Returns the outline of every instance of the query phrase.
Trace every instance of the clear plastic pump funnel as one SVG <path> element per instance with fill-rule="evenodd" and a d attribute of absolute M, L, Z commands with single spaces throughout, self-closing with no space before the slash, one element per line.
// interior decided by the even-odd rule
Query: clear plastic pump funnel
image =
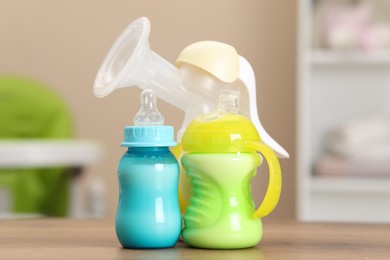
<path fill-rule="evenodd" d="M 177 107 L 183 111 L 191 105 L 202 101 L 197 97 L 188 93 L 183 86 L 180 71 L 173 65 L 150 49 L 148 38 L 150 33 L 150 21 L 145 17 L 141 17 L 132 22 L 122 33 L 111 48 L 103 62 L 96 77 L 93 90 L 96 97 L 105 97 L 117 88 L 136 86 L 145 89 L 151 89 L 155 92 L 156 96 Z"/>

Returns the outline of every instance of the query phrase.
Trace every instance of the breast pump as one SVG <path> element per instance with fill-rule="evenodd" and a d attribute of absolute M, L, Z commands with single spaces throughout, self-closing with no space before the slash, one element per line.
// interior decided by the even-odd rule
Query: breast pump
<path fill-rule="evenodd" d="M 186 128 L 191 121 L 200 114 L 213 112 L 216 108 L 216 93 L 222 89 L 229 88 L 237 88 L 241 93 L 241 112 L 252 121 L 264 142 L 274 150 L 281 158 L 289 158 L 287 151 L 276 142 L 263 128 L 257 112 L 256 91 L 256 84 L 253 69 L 247 60 L 238 54 L 232 46 L 220 42 L 210 41 L 205 41 L 192 44 L 185 48 L 179 56 L 176 67 L 150 49 L 148 39 L 150 32 L 150 21 L 145 17 L 140 17 L 131 23 L 121 34 L 110 49 L 101 66 L 96 77 L 93 90 L 96 97 L 104 97 L 119 88 L 136 86 L 142 89 L 152 89 L 157 97 L 162 99 L 185 112 L 183 124 L 177 135 L 177 140 L 180 140 Z"/>

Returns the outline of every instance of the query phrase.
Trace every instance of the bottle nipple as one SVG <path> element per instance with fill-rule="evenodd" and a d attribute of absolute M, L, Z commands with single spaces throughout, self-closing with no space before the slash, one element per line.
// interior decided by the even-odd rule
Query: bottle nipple
<path fill-rule="evenodd" d="M 159 112 L 156 105 L 157 101 L 157 99 L 155 95 L 153 90 L 149 89 L 145 89 L 140 95 L 141 105 L 140 109 L 133 119 L 133 124 L 137 126 L 146 126 L 150 125 L 152 126 L 159 125 L 163 125 L 164 123 L 164 119 L 163 115 Z"/>
<path fill-rule="evenodd" d="M 220 112 L 232 113 L 237 114 L 241 114 L 239 110 L 239 101 L 240 93 L 237 91 L 227 90 L 223 90 L 219 92 L 218 91 L 217 98 L 218 103 L 217 107 L 217 111 Z"/>

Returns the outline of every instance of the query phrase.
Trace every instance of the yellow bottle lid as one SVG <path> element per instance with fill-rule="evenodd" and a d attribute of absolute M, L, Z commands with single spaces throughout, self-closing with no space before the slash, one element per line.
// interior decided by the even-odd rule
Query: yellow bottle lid
<path fill-rule="evenodd" d="M 237 152 L 250 152 L 255 150 L 247 144 L 261 142 L 261 139 L 255 127 L 249 119 L 239 114 L 238 105 L 238 93 L 233 91 L 221 91 L 218 96 L 219 105 L 216 112 L 199 116 L 189 124 L 183 136 L 182 141 L 183 151 L 190 152 L 218 153 Z"/>

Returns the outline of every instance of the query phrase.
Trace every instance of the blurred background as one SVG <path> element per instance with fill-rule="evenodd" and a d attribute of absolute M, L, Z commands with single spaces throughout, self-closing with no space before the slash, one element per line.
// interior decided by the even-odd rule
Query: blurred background
<path fill-rule="evenodd" d="M 291 155 L 290 159 L 280 161 L 285 178 L 281 203 L 272 215 L 276 217 L 293 218 L 295 214 L 295 104 L 296 4 L 293 0 L 285 3 L 274 1 L 227 1 L 223 3 L 203 0 L 194 2 L 171 1 L 91 1 L 51 1 L 47 0 L 27 1 L 2 1 L 0 13 L 0 75 L 21 77 L 32 84 L 40 85 L 51 90 L 70 111 L 72 133 L 68 136 L 73 142 L 73 146 L 39 147 L 53 156 L 52 150 L 57 148 L 69 156 L 69 148 L 77 158 L 71 158 L 63 165 L 79 169 L 78 173 L 72 173 L 74 192 L 70 191 L 68 204 L 74 204 L 71 216 L 114 216 L 118 200 L 117 164 L 125 150 L 119 146 L 123 136 L 123 127 L 132 123 L 132 119 L 139 108 L 139 95 L 141 91 L 137 88 L 121 89 L 102 99 L 93 96 L 92 87 L 96 74 L 108 50 L 125 27 L 139 16 L 147 16 L 151 22 L 150 45 L 155 52 L 173 63 L 183 48 L 194 42 L 202 40 L 214 40 L 227 43 L 235 47 L 240 55 L 246 57 L 255 70 L 258 90 L 257 98 L 261 120 L 266 129 Z M 166 123 L 180 129 L 184 113 L 159 99 L 158 105 Z M 267 167 L 253 181 L 254 198 L 257 204 L 261 202 L 267 182 Z M 10 195 L 6 184 L 2 184 L 2 213 L 12 210 Z M 16 137 L 3 136 L 2 156 L 17 151 L 17 147 L 4 146 L 4 140 Z M 29 112 L 34 105 L 20 101 L 20 110 Z M 2 85 L 20 85 L 15 78 L 8 79 Z M 8 106 L 0 106 L 0 114 L 10 114 Z M 9 124 L 4 120 L 0 122 L 0 131 Z M 30 188 L 34 190 L 45 189 L 39 185 Z M 3 173 L 11 167 L 5 163 Z M 43 180 L 48 187 L 55 185 Z M 44 214 L 58 214 L 51 212 L 44 210 Z M 16 171 L 25 171 L 30 165 Z M 26 180 L 23 186 L 32 186 Z M 10 94 L 3 94 L 3 100 Z M 27 154 L 22 157 L 32 156 Z"/>
<path fill-rule="evenodd" d="M 280 159 L 283 175 L 283 188 L 280 203 L 269 218 L 295 218 L 312 221 L 347 221 L 390 222 L 390 121 L 390 87 L 390 2 L 386 0 L 358 1 L 336 0 L 256 1 L 166 1 L 98 1 L 0 0 L 0 88 L 0 210 L 2 216 L 14 216 L 15 211 L 21 213 L 39 212 L 45 215 L 80 217 L 114 217 L 118 198 L 117 164 L 125 150 L 119 146 L 123 136 L 123 127 L 132 123 L 132 119 L 139 108 L 139 88 L 119 89 L 102 100 L 93 96 L 92 87 L 97 72 L 107 52 L 124 28 L 136 18 L 146 15 L 151 22 L 150 46 L 156 52 L 173 64 L 182 49 L 191 43 L 202 40 L 215 40 L 230 44 L 252 64 L 256 74 L 258 111 L 264 127 L 270 135 L 290 153 L 290 159 Z M 179 129 L 183 119 L 183 112 L 159 99 L 159 109 L 165 117 L 165 122 Z M 253 197 L 257 205 L 262 201 L 267 182 L 266 167 L 262 166 L 252 182 Z M 25 189 L 30 189 L 39 203 L 30 202 L 20 196 Z M 47 155 L 35 165 L 30 159 L 34 157 L 34 148 Z M 48 139 L 47 143 L 22 142 L 33 136 Z M 50 121 L 53 130 L 44 132 L 40 126 Z M 16 88 L 24 98 L 11 98 Z M 48 106 L 52 109 L 44 116 L 40 111 Z M 22 182 L 14 179 L 15 174 L 24 177 Z M 46 104 L 47 99 L 58 105 Z M 23 90 L 22 85 L 31 90 Z"/>
<path fill-rule="evenodd" d="M 264 127 L 270 135 L 290 153 L 290 159 L 280 159 L 283 175 L 283 189 L 279 205 L 270 218 L 296 218 L 307 221 L 390 222 L 390 87 L 390 2 L 386 0 L 307 0 L 285 1 L 225 1 L 224 3 L 200 0 L 193 3 L 180 1 L 51 1 L 47 0 L 25 1 L 20 0 L 8 1 L 0 0 L 0 164 L 0 217 L 14 217 L 44 215 L 83 218 L 114 217 L 118 198 L 117 164 L 125 150 L 119 146 L 123 136 L 123 126 L 132 124 L 132 118 L 138 110 L 140 88 L 119 89 L 102 100 L 93 96 L 92 87 L 96 74 L 107 52 L 124 28 L 136 18 L 146 15 L 151 21 L 150 45 L 154 51 L 173 64 L 184 47 L 199 40 L 215 40 L 230 44 L 252 64 L 256 75 L 258 111 Z M 261 202 L 267 186 L 267 167 L 262 165 L 252 183 L 253 198 L 258 206 Z M 158 106 L 165 118 L 165 122 L 179 129 L 183 119 L 183 112 L 159 99 Z"/>
<path fill-rule="evenodd" d="M 326 221 L 389 222 L 390 218 L 390 120 L 389 116 L 390 78 L 389 74 L 390 56 L 390 2 L 382 0 L 360 1 L 309 0 L 299 2 L 298 40 L 297 131 L 297 218 L 304 220 Z"/>

